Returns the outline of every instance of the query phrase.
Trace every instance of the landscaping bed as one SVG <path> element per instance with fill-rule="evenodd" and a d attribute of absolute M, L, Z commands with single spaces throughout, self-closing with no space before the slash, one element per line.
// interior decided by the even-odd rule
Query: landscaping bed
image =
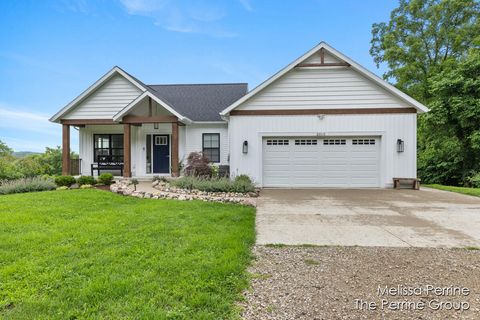
<path fill-rule="evenodd" d="M 249 282 L 245 270 L 251 259 L 250 247 L 254 244 L 254 209 L 246 206 L 195 201 L 156 201 L 126 197 L 93 189 L 76 189 L 0 196 L 0 299 L 0 318 L 11 319 L 235 319 L 238 311 L 235 305 Z"/>
<path fill-rule="evenodd" d="M 163 199 L 172 199 L 185 201 L 194 200 L 209 201 L 227 203 L 237 203 L 246 205 L 255 206 L 256 202 L 255 200 L 259 194 L 259 189 L 252 188 L 248 188 L 249 192 L 230 192 L 204 191 L 196 189 L 188 189 L 176 187 L 174 183 L 175 179 L 170 180 L 166 179 L 156 179 L 152 182 L 152 186 L 156 191 L 150 192 L 148 191 L 136 190 L 135 184 L 132 184 L 132 179 L 123 179 L 110 186 L 110 191 L 128 196 L 132 196 L 140 198 Z M 222 184 L 227 183 L 222 180 Z"/>

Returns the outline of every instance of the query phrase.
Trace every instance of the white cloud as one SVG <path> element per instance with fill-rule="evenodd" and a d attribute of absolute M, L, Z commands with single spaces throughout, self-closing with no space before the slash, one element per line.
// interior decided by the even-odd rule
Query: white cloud
<path fill-rule="evenodd" d="M 61 127 L 59 124 L 48 122 L 49 116 L 44 114 L 22 110 L 22 109 L 0 103 L 0 139 L 16 151 L 28 151 L 43 152 L 46 147 L 55 147 L 61 144 Z M 71 149 L 78 152 L 78 135 L 77 130 L 71 129 Z"/>
<path fill-rule="evenodd" d="M 119 0 L 127 12 L 132 15 L 139 15 L 149 17 L 154 19 L 154 24 L 170 31 L 185 33 L 193 33 L 204 34 L 216 37 L 235 37 L 236 33 L 226 30 L 221 22 L 226 18 L 227 12 L 224 1 L 216 0 L 206 1 L 196 0 Z M 246 10 L 250 11 L 251 7 L 248 2 L 240 1 Z"/>
<path fill-rule="evenodd" d="M 239 0 L 239 1 L 244 8 L 245 10 L 249 11 L 253 11 L 253 6 L 252 8 L 251 4 L 249 0 Z"/>
<path fill-rule="evenodd" d="M 0 128 L 13 129 L 20 129 L 25 131 L 57 136 L 60 134 L 59 126 L 48 121 L 49 117 L 46 115 L 31 112 L 27 111 L 20 111 L 19 108 L 7 107 L 1 104 L 0 105 L 0 118 L 2 119 L 0 122 Z"/>

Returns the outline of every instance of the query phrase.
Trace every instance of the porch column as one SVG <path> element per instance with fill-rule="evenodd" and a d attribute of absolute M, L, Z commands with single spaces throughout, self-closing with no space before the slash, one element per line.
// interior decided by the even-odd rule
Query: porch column
<path fill-rule="evenodd" d="M 70 125 L 66 124 L 62 124 L 62 175 L 69 175 L 70 173 Z"/>
<path fill-rule="evenodd" d="M 124 169 L 123 173 L 124 177 L 131 177 L 131 124 L 125 122 L 124 127 L 124 140 L 123 138 L 124 144 Z"/>
<path fill-rule="evenodd" d="M 179 147 L 178 126 L 178 122 L 172 122 L 172 142 L 171 153 L 172 151 L 171 160 L 171 164 L 172 168 L 171 172 L 172 176 L 176 177 L 179 176 Z"/>

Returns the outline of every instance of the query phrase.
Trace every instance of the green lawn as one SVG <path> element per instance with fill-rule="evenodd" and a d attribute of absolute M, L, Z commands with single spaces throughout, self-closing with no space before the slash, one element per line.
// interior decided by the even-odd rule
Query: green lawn
<path fill-rule="evenodd" d="M 447 191 L 448 191 L 469 195 L 476 196 L 480 197 L 480 188 L 470 188 L 462 187 L 448 186 L 436 184 L 429 184 L 424 186 L 428 187 Z"/>
<path fill-rule="evenodd" d="M 140 199 L 120 196 L 109 192 L 91 189 L 86 190 L 54 191 L 0 196 L 0 318 L 11 319 L 206 319 L 235 318 L 237 313 L 235 302 L 241 297 L 240 293 L 248 284 L 246 268 L 251 258 L 250 248 L 254 242 L 254 209 L 246 206 L 200 202 Z"/>

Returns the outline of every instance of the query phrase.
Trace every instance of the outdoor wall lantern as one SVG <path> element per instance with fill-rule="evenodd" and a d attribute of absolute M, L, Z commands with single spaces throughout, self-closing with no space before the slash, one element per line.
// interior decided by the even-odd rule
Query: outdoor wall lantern
<path fill-rule="evenodd" d="M 249 153 L 248 152 L 248 141 L 244 141 L 242 147 L 242 152 L 245 154 Z"/>
<path fill-rule="evenodd" d="M 154 123 L 154 129 L 159 129 L 159 123 Z"/>
<path fill-rule="evenodd" d="M 401 139 L 397 139 L 397 152 L 404 152 L 404 141 Z"/>

